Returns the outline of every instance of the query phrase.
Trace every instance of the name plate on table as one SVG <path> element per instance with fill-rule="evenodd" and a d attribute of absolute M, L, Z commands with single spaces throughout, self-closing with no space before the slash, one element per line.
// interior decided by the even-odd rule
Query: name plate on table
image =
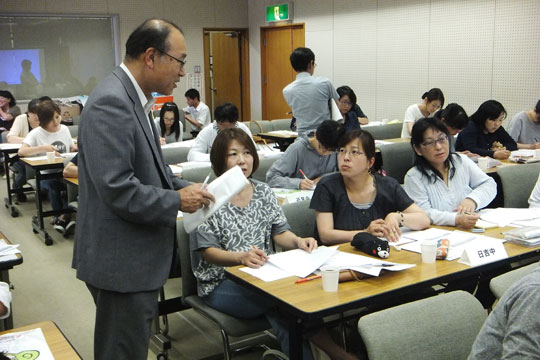
<path fill-rule="evenodd" d="M 464 250 L 459 262 L 473 267 L 489 263 L 495 261 L 507 258 L 508 256 L 506 251 L 502 242 L 496 241 L 498 242 L 481 241 L 483 242 L 473 242 L 468 246 Z"/>

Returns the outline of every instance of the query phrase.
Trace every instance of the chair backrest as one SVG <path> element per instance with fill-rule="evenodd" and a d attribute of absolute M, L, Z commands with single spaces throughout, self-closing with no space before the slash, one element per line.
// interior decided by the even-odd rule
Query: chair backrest
<path fill-rule="evenodd" d="M 290 118 L 288 119 L 275 119 L 270 121 L 272 128 L 273 131 L 280 130 L 290 130 L 290 126 L 291 120 Z"/>
<path fill-rule="evenodd" d="M 478 300 L 470 294 L 464 291 L 452 292 L 409 303 L 391 308 L 361 317 L 358 323 L 358 329 L 366 347 L 370 360 L 391 359 L 407 360 L 411 359 L 466 359 L 470 353 L 472 345 L 486 318 L 487 314 Z"/>
<path fill-rule="evenodd" d="M 162 148 L 162 151 L 165 162 L 170 165 L 171 164 L 176 164 L 185 162 L 189 161 L 186 159 L 190 149 L 189 147 L 165 147 L 167 148 Z"/>
<path fill-rule="evenodd" d="M 71 126 L 67 126 L 70 132 L 72 138 L 76 138 L 78 135 L 78 125 L 69 125 Z"/>
<path fill-rule="evenodd" d="M 401 184 L 403 184 L 406 173 L 412 167 L 413 159 L 413 153 L 411 145 L 407 142 L 402 142 L 400 143 L 395 143 L 380 145 L 379 148 L 381 152 L 382 162 L 382 169 L 385 170 L 387 176 L 390 176 L 396 179 Z"/>
<path fill-rule="evenodd" d="M 366 126 L 361 128 L 371 133 L 375 140 L 382 140 L 387 139 L 398 138 L 401 136 L 402 124 L 401 122 L 397 123 L 387 124 L 376 126 Z"/>
<path fill-rule="evenodd" d="M 310 200 L 306 200 L 302 201 L 283 205 L 283 210 L 291 227 L 291 231 L 297 235 L 301 237 L 313 237 L 315 229 L 316 224 L 315 217 L 315 210 L 309 208 Z"/>
<path fill-rule="evenodd" d="M 201 167 L 189 168 L 182 170 L 181 177 L 185 180 L 196 183 L 201 183 L 205 180 L 209 173 L 211 174 L 210 177 L 209 182 L 213 181 L 216 177 L 216 176 L 210 166 L 205 166 Z"/>
<path fill-rule="evenodd" d="M 182 297 L 185 298 L 192 295 L 197 295 L 197 281 L 193 273 L 191 266 L 191 262 L 190 239 L 189 235 L 185 231 L 183 223 L 183 220 L 178 220 L 176 226 L 177 235 L 176 239 L 178 246 L 178 251 L 180 262 L 180 266 L 182 277 Z"/>
<path fill-rule="evenodd" d="M 258 180 L 264 182 L 266 181 L 266 174 L 268 170 L 279 157 L 277 156 L 273 156 L 275 157 L 264 158 L 260 158 L 259 165 L 258 169 L 252 175 L 253 179 Z"/>
<path fill-rule="evenodd" d="M 506 290 L 516 282 L 531 272 L 539 267 L 539 263 L 536 262 L 531 264 L 521 267 L 498 276 L 490 280 L 490 289 L 493 294 L 497 299 L 501 298 Z"/>
<path fill-rule="evenodd" d="M 500 167 L 497 169 L 497 173 L 501 179 L 504 203 L 504 207 L 509 208 L 528 208 L 528 199 L 537 181 L 540 170 L 540 163 L 535 163 L 533 164 L 524 164 L 512 166 Z"/>

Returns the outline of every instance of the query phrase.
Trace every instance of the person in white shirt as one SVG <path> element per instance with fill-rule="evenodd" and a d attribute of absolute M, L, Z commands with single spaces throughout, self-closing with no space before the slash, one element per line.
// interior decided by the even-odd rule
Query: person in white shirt
<path fill-rule="evenodd" d="M 422 96 L 422 101 L 420 103 L 409 106 L 405 112 L 402 130 L 401 138 L 410 138 L 413 125 L 419 119 L 432 116 L 436 111 L 444 106 L 444 101 L 445 101 L 443 93 L 439 88 L 433 88 L 426 92 Z"/>
<path fill-rule="evenodd" d="M 44 100 L 38 105 L 37 112 L 40 126 L 30 132 L 23 141 L 18 153 L 21 157 L 38 155 L 42 155 L 49 152 L 63 153 L 77 151 L 77 148 L 67 127 L 60 124 L 61 120 L 60 109 L 57 104 L 50 100 Z M 53 210 L 60 210 L 67 209 L 67 199 L 61 195 L 66 187 L 64 181 L 57 179 L 50 179 L 41 181 L 42 188 L 48 191 L 49 197 Z M 75 222 L 71 221 L 70 214 L 63 214 L 54 219 L 54 228 L 61 233 L 66 235 L 73 229 Z"/>
<path fill-rule="evenodd" d="M 188 161 L 210 162 L 210 151 L 217 134 L 221 131 L 228 128 L 238 127 L 248 134 L 253 139 L 251 132 L 247 126 L 240 122 L 238 122 L 239 113 L 237 107 L 231 103 L 225 103 L 215 108 L 214 114 L 215 122 L 208 125 L 199 133 L 195 140 L 194 144 L 190 150 L 187 157 Z"/>
<path fill-rule="evenodd" d="M 10 311 L 12 296 L 9 288 L 9 284 L 8 284 L 4 282 L 0 282 L 0 319 L 4 319 L 10 316 Z"/>
<path fill-rule="evenodd" d="M 530 208 L 540 208 L 540 175 L 537 180 L 536 184 L 530 195 L 528 202 Z"/>
<path fill-rule="evenodd" d="M 185 94 L 186 100 L 188 107 L 184 108 L 185 116 L 186 120 L 190 122 L 192 126 L 195 131 L 199 131 L 206 126 L 212 122 L 211 115 L 209 107 L 200 100 L 200 94 L 198 90 L 194 89 L 188 89 Z"/>

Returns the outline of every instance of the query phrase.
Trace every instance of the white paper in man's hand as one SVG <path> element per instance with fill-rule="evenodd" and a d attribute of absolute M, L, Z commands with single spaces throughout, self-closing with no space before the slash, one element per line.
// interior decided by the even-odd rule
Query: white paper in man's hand
<path fill-rule="evenodd" d="M 191 233 L 196 227 L 202 223 L 218 210 L 222 206 L 228 202 L 242 190 L 249 183 L 239 166 L 235 166 L 227 171 L 208 185 L 207 190 L 209 192 L 214 196 L 216 202 L 211 202 L 209 206 L 204 207 L 191 214 L 187 213 L 183 213 L 183 224 L 187 233 Z"/>

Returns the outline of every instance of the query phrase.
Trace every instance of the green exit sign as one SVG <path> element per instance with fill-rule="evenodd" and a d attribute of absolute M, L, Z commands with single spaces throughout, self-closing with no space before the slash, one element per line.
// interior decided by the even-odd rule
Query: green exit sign
<path fill-rule="evenodd" d="M 278 4 L 280 5 L 267 6 L 266 9 L 266 21 L 269 22 L 278 21 L 289 20 L 289 4 Z"/>

